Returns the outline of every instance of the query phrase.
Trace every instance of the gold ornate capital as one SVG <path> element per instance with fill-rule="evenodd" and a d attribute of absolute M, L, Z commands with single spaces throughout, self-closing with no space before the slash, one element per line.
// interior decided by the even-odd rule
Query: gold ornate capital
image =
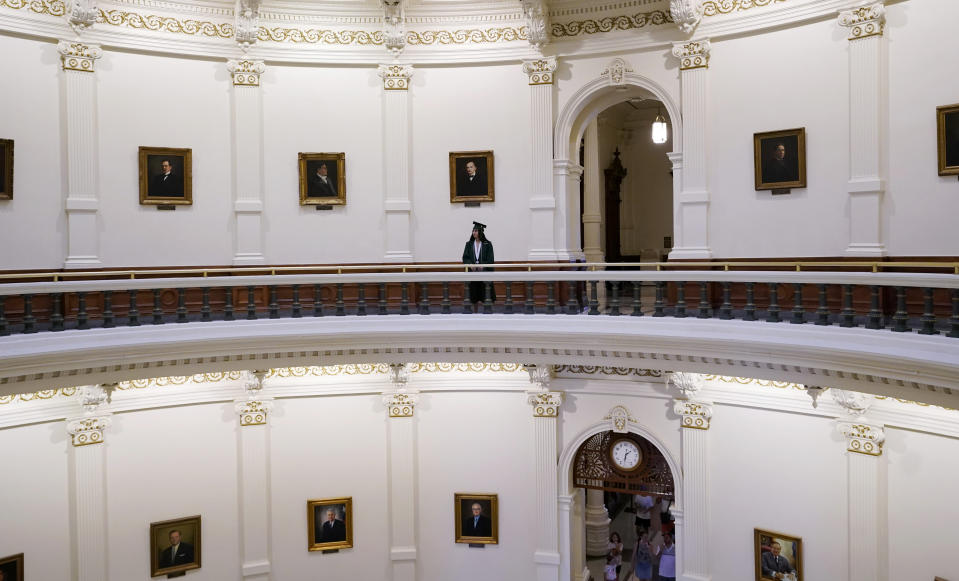
<path fill-rule="evenodd" d="M 850 29 L 849 41 L 857 40 L 875 36 L 883 36 L 885 20 L 885 8 L 882 1 L 874 4 L 863 6 L 852 10 L 840 12 L 839 17 L 839 24 Z"/>
<path fill-rule="evenodd" d="M 618 405 L 611 408 L 609 412 L 603 419 L 610 421 L 612 431 L 619 433 L 624 433 L 628 432 L 628 426 L 629 422 L 635 422 L 636 420 L 625 406 Z"/>
<path fill-rule="evenodd" d="M 100 415 L 96 416 L 89 416 L 68 420 L 67 425 L 67 431 L 71 436 L 73 446 L 77 447 L 103 443 L 104 439 L 104 430 L 111 425 L 113 419 L 108 415 Z"/>
<path fill-rule="evenodd" d="M 389 393 L 383 394 L 383 401 L 387 408 L 391 418 L 398 418 L 413 417 L 418 398 L 418 394 L 414 392 L 404 391 L 398 391 Z"/>
<path fill-rule="evenodd" d="M 882 452 L 882 447 L 885 439 L 883 426 L 876 424 L 860 422 L 839 422 L 838 426 L 840 431 L 847 439 L 847 450 L 850 452 L 873 456 L 881 456 Z"/>
<path fill-rule="evenodd" d="M 675 43 L 672 50 L 672 54 L 680 60 L 680 70 L 689 70 L 701 68 L 708 68 L 710 53 L 710 41 L 707 39 L 695 41 Z"/>
<path fill-rule="evenodd" d="M 102 54 L 102 48 L 98 45 L 77 42 L 59 41 L 57 49 L 61 56 L 62 69 L 65 71 L 95 72 L 95 60 L 101 58 Z"/>
<path fill-rule="evenodd" d="M 681 416 L 681 427 L 686 428 L 708 430 L 710 426 L 710 422 L 713 412 L 711 403 L 684 399 L 678 399 L 674 401 L 674 412 Z"/>
<path fill-rule="evenodd" d="M 546 58 L 527 60 L 523 60 L 523 70 L 528 75 L 529 81 L 529 85 L 553 85 L 554 73 L 557 66 L 557 61 L 556 57 L 551 56 Z"/>
<path fill-rule="evenodd" d="M 409 65 L 404 65 L 395 64 L 391 65 L 379 65 L 378 74 L 383 80 L 384 86 L 384 90 L 408 90 L 410 80 L 414 71 L 413 67 Z"/>
<path fill-rule="evenodd" d="M 563 401 L 564 392 L 536 391 L 534 392 L 528 392 L 528 403 L 533 406 L 533 417 L 540 418 L 557 418 Z"/>
<path fill-rule="evenodd" d="M 240 418 L 240 426 L 246 426 L 265 425 L 268 421 L 268 416 L 273 406 L 272 401 L 265 399 L 257 400 L 244 400 L 235 402 L 235 410 Z"/>
<path fill-rule="evenodd" d="M 259 86 L 261 74 L 265 71 L 265 63 L 261 60 L 254 60 L 245 59 L 241 60 L 227 60 L 227 69 L 232 73 L 234 86 L 250 86 L 255 87 Z"/>

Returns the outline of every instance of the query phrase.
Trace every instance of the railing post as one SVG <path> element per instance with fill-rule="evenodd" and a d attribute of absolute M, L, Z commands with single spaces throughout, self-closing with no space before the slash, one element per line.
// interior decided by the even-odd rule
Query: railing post
<path fill-rule="evenodd" d="M 743 321 L 753 321 L 757 320 L 756 315 L 756 308 L 754 296 L 754 287 L 755 283 L 751 282 L 745 282 L 746 297 L 746 301 L 744 309 L 744 314 Z"/>
<path fill-rule="evenodd" d="M 555 296 L 555 281 L 547 281 L 547 291 L 546 314 L 555 314 L 556 312 L 555 305 L 556 307 Z"/>
<path fill-rule="evenodd" d="M 610 281 L 611 289 L 611 294 L 609 304 L 609 316 L 620 316 L 620 292 L 619 281 Z"/>
<path fill-rule="evenodd" d="M 870 310 L 867 317 L 866 329 L 879 329 L 883 328 L 882 319 L 882 314 L 879 307 L 879 299 L 880 287 L 877 285 L 870 285 Z"/>
<path fill-rule="evenodd" d="M 137 289 L 132 289 L 128 291 L 129 298 L 128 321 L 128 326 L 140 326 L 138 307 L 137 304 Z"/>
<path fill-rule="evenodd" d="M 302 306 L 300 300 L 300 284 L 292 284 L 292 307 L 291 318 L 302 318 L 302 311 L 301 313 Z"/>
<path fill-rule="evenodd" d="M 405 281 L 401 283 L 401 296 L 400 315 L 410 315 L 409 306 L 409 297 L 408 282 Z"/>
<path fill-rule="evenodd" d="M 203 322 L 207 322 L 211 321 L 210 291 L 210 287 L 204 287 L 202 290 L 201 320 Z"/>
<path fill-rule="evenodd" d="M 632 284 L 633 290 L 633 294 L 632 309 L 631 316 L 642 316 L 641 287 L 641 281 L 633 281 Z"/>
<path fill-rule="evenodd" d="M 108 290 L 103 291 L 103 310 L 102 314 L 103 326 L 105 328 L 110 328 L 114 327 L 114 314 L 112 308 L 112 291 Z"/>
<path fill-rule="evenodd" d="M 803 324 L 805 321 L 805 313 L 802 301 L 802 283 L 794 283 L 794 305 L 792 311 L 792 317 L 790 323 L 795 324 Z"/>
<path fill-rule="evenodd" d="M 531 281 L 527 281 L 525 284 L 525 297 L 524 314 L 535 314 L 535 301 L 533 293 L 534 283 Z"/>
<path fill-rule="evenodd" d="M 655 281 L 655 297 L 653 317 L 665 317 L 664 306 L 664 291 L 666 283 L 663 281 Z"/>
<path fill-rule="evenodd" d="M 704 281 L 700 281 L 700 299 L 699 301 L 697 318 L 703 319 L 712 317 L 712 311 L 708 296 L 708 282 Z"/>
<path fill-rule="evenodd" d="M 343 296 L 343 283 L 336 283 L 335 315 L 336 316 L 345 316 L 345 304 Z M 404 285 L 404 304 L 406 299 L 406 293 L 405 282 Z M 408 314 L 408 311 L 403 314 Z"/>
<path fill-rule="evenodd" d="M 387 288 L 386 283 L 379 283 L 378 288 L 378 315 L 384 315 L 388 314 L 388 310 L 387 295 L 386 296 Z"/>
<path fill-rule="evenodd" d="M 428 290 L 428 283 L 424 282 L 420 284 L 421 296 L 419 304 L 420 304 L 419 314 L 424 315 L 430 315 L 430 308 Z"/>
<path fill-rule="evenodd" d="M 506 281 L 505 284 L 504 314 L 513 314 L 512 286 L 512 281 Z"/>
<path fill-rule="evenodd" d="M 313 317 L 323 317 L 322 289 L 322 284 L 314 284 L 313 295 Z"/>
<path fill-rule="evenodd" d="M 182 287 L 178 289 L 178 304 L 176 312 L 177 316 L 177 323 L 187 323 L 187 310 L 185 302 L 185 295 L 186 289 Z"/>
<path fill-rule="evenodd" d="M 229 286 L 225 287 L 224 306 L 224 320 L 231 321 L 235 319 L 234 312 L 234 306 L 233 287 Z"/>
<path fill-rule="evenodd" d="M 766 322 L 781 322 L 780 314 L 781 310 L 778 301 L 778 289 L 779 283 L 775 282 L 771 283 L 767 283 L 769 290 L 769 303 L 767 309 L 767 313 Z"/>
<path fill-rule="evenodd" d="M 906 289 L 902 286 L 895 287 L 896 295 L 896 311 L 893 317 L 893 326 L 891 330 L 894 332 L 907 332 L 908 330 L 907 324 L 908 320 L 908 314 L 906 306 Z"/>
<path fill-rule="evenodd" d="M 24 307 L 23 328 L 23 333 L 33 333 L 37 332 L 35 325 L 36 320 L 32 313 L 32 306 L 33 294 L 23 294 Z"/>
<path fill-rule="evenodd" d="M 687 316 L 686 310 L 685 289 L 686 281 L 677 282 L 677 300 L 674 309 L 674 318 L 686 318 Z"/>
<path fill-rule="evenodd" d="M 469 282 L 463 282 L 463 314 L 472 314 L 472 304 L 470 298 L 470 293 Z"/>
<path fill-rule="evenodd" d="M 367 314 L 366 310 L 365 289 L 365 284 L 361 283 L 358 283 L 357 294 L 357 309 L 356 316 L 366 316 Z"/>
<path fill-rule="evenodd" d="M 921 319 L 921 328 L 919 334 L 925 335 L 940 334 L 935 328 L 936 320 L 934 309 L 934 289 L 930 287 L 923 288 L 924 296 L 924 312 Z"/>
<path fill-rule="evenodd" d="M 814 325 L 821 325 L 819 326 L 829 325 L 829 313 L 827 301 L 827 284 L 818 284 L 819 292 L 818 294 L 819 300 L 817 311 L 816 310 L 817 318 Z"/>
<path fill-rule="evenodd" d="M 153 299 L 152 322 L 153 325 L 158 325 L 163 323 L 163 312 L 160 299 L 161 289 L 152 289 Z"/>
<path fill-rule="evenodd" d="M 270 319 L 274 319 L 279 318 L 279 313 L 277 299 L 277 289 L 276 285 L 268 285 L 269 293 L 269 301 L 268 305 L 269 317 Z"/>
<path fill-rule="evenodd" d="M 598 281 L 594 280 L 589 281 L 590 286 L 591 294 L 589 302 L 589 315 L 599 315 L 600 313 L 598 307 L 598 295 L 597 282 Z"/>
<path fill-rule="evenodd" d="M 0 336 L 8 336 L 10 332 L 8 328 L 8 322 L 5 316 L 5 296 L 0 295 Z"/>
<path fill-rule="evenodd" d="M 82 291 L 77 293 L 78 301 L 77 324 L 77 329 L 86 329 L 89 327 L 88 322 L 88 318 L 86 297 L 87 293 Z"/>
<path fill-rule="evenodd" d="M 449 281 L 443 281 L 442 286 L 441 314 L 450 314 L 451 312 L 450 289 L 450 285 Z M 507 285 L 507 296 L 509 293 L 509 288 Z"/>
<path fill-rule="evenodd" d="M 950 330 L 947 335 L 948 337 L 959 338 L 959 288 L 952 289 L 952 314 L 950 318 Z"/>
<path fill-rule="evenodd" d="M 253 286 L 247 286 L 247 320 L 253 320 L 257 319 L 256 309 L 255 304 L 255 295 L 254 297 L 255 287 Z"/>
<path fill-rule="evenodd" d="M 493 283 L 490 281 L 484 281 L 484 299 L 483 314 L 490 314 L 493 312 L 492 305 L 492 287 Z"/>
<path fill-rule="evenodd" d="M 728 320 L 732 319 L 732 306 L 730 300 L 730 290 L 731 284 L 728 280 L 721 283 L 723 300 L 719 312 L 719 320 Z"/>
<path fill-rule="evenodd" d="M 62 331 L 64 328 L 64 318 L 62 312 L 63 293 L 53 293 L 53 299 L 52 310 L 50 319 L 51 323 L 51 331 Z"/>
<path fill-rule="evenodd" d="M 843 293 L 843 306 L 840 315 L 840 327 L 847 328 L 855 326 L 855 312 L 853 308 L 853 285 L 847 284 L 842 285 Z"/>

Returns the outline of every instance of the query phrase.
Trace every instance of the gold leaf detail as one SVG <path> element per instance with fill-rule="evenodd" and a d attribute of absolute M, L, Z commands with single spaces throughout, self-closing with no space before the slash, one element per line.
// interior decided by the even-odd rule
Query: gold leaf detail
<path fill-rule="evenodd" d="M 631 16 L 623 15 L 606 17 L 598 20 L 590 19 L 565 23 L 554 23 L 551 28 L 551 33 L 554 38 L 573 37 L 583 34 L 587 35 L 610 32 L 616 30 L 624 30 L 637 29 L 652 25 L 660 25 L 674 22 L 669 13 L 661 10 L 655 10 L 650 12 L 640 13 Z"/>
<path fill-rule="evenodd" d="M 407 43 L 411 45 L 427 45 L 438 44 L 449 45 L 454 44 L 506 42 L 522 40 L 528 40 L 528 30 L 525 25 L 518 28 L 509 27 L 495 28 L 482 30 L 478 29 L 470 29 L 450 31 L 427 31 L 419 32 L 411 31 L 407 33 Z"/>
<path fill-rule="evenodd" d="M 22 9 L 27 8 L 33 12 L 39 14 L 48 14 L 54 16 L 62 16 L 66 14 L 66 6 L 62 0 L 0 0 L 0 6 L 16 9 Z"/>
<path fill-rule="evenodd" d="M 302 43 L 318 44 L 347 45 L 355 44 L 362 45 L 383 45 L 385 41 L 382 31 L 343 31 L 308 29 L 304 30 L 292 28 L 270 28 L 260 27 L 257 34 L 258 40 L 263 41 Z"/>
<path fill-rule="evenodd" d="M 776 3 L 781 3 L 787 0 L 706 0 L 703 4 L 704 16 L 714 16 L 718 14 L 728 14 L 733 12 L 747 10 L 754 7 L 762 7 Z"/>
<path fill-rule="evenodd" d="M 118 10 L 98 9 L 99 14 L 97 22 L 117 26 L 125 26 L 137 29 L 213 37 L 226 38 L 232 38 L 234 34 L 233 25 L 229 23 L 218 23 L 188 19 L 184 20 L 179 20 L 175 18 L 153 15 L 143 15 L 133 12 Z"/>

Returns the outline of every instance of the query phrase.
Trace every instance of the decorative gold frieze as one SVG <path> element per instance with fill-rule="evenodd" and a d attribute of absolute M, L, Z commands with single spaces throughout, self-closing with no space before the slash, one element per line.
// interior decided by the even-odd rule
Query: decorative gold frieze
<path fill-rule="evenodd" d="M 382 45 L 386 42 L 382 31 L 311 29 L 281 28 L 283 27 L 273 28 L 260 27 L 257 37 L 261 41 L 285 42 L 315 44 L 344 45 Z"/>
<path fill-rule="evenodd" d="M 54 16 L 63 16 L 68 12 L 65 3 L 61 0 L 0 0 L 0 6 L 15 9 L 27 9 L 39 14 L 48 14 Z"/>
<path fill-rule="evenodd" d="M 395 64 L 393 65 L 380 65 L 378 71 L 378 75 L 382 78 L 384 90 L 390 91 L 393 90 L 408 90 L 409 86 L 409 82 L 413 74 L 413 67 L 409 65 L 403 65 Z"/>
<path fill-rule="evenodd" d="M 702 377 L 707 380 L 711 380 L 720 381 L 726 383 L 734 383 L 742 385 L 756 385 L 770 387 L 775 387 L 783 389 L 791 389 L 802 390 L 806 388 L 803 385 L 791 382 L 760 379 L 707 374 Z"/>
<path fill-rule="evenodd" d="M 681 417 L 681 425 L 684 428 L 699 429 L 705 430 L 709 429 L 712 412 L 712 405 L 706 402 L 678 399 L 674 401 L 674 412 Z"/>
<path fill-rule="evenodd" d="M 668 11 L 658 10 L 643 12 L 632 15 L 623 15 L 613 16 L 597 19 L 589 19 L 560 23 L 553 23 L 551 27 L 551 33 L 554 38 L 573 37 L 585 34 L 590 35 L 615 31 L 620 31 L 643 28 L 647 26 L 667 24 L 673 22 Z"/>
<path fill-rule="evenodd" d="M 884 30 L 885 16 L 885 8 L 882 2 L 865 6 L 848 11 L 839 12 L 839 24 L 850 29 L 849 40 L 857 40 L 867 38 L 873 36 L 882 36 Z"/>
<path fill-rule="evenodd" d="M 533 406 L 533 416 L 539 418 L 556 418 L 563 401 L 563 392 L 551 392 L 536 391 L 527 393 L 528 399 L 528 403 Z"/>
<path fill-rule="evenodd" d="M 657 370 L 634 368 L 624 368 L 608 366 L 563 365 L 555 365 L 554 370 L 557 374 L 561 373 L 595 375 L 622 376 L 662 377 L 664 372 Z"/>
<path fill-rule="evenodd" d="M 416 392 L 402 391 L 384 393 L 382 397 L 384 404 L 388 408 L 389 417 L 396 418 L 413 417 L 416 404 L 418 400 L 418 395 Z"/>
<path fill-rule="evenodd" d="M 785 2 L 787 0 L 705 0 L 703 3 L 703 12 L 705 16 L 714 16 L 720 14 L 728 14 L 733 12 L 747 10 L 756 7 L 762 7 Z"/>
<path fill-rule="evenodd" d="M 94 66 L 95 60 L 102 56 L 102 51 L 99 45 L 87 44 L 76 42 L 59 41 L 57 49 L 61 56 L 62 67 L 64 71 L 68 70 L 84 72 L 94 72 L 95 68 Z"/>
<path fill-rule="evenodd" d="M 263 60 L 231 60 L 227 61 L 227 67 L 233 77 L 233 84 L 236 86 L 249 86 L 254 87 L 259 86 L 260 80 L 260 76 L 265 70 L 265 66 Z"/>
<path fill-rule="evenodd" d="M 99 9 L 100 15 L 97 22 L 115 26 L 124 26 L 132 28 L 172 33 L 223 38 L 232 38 L 234 34 L 233 24 L 228 22 L 220 23 L 188 19 L 182 20 L 172 17 L 153 15 L 142 15 L 138 13 L 120 10 Z"/>
<path fill-rule="evenodd" d="M 701 68 L 708 68 L 710 52 L 710 44 L 709 40 L 696 41 L 677 43 L 673 45 L 672 54 L 680 60 L 680 70 L 689 70 Z"/>
<path fill-rule="evenodd" d="M 239 401 L 235 403 L 235 412 L 239 415 L 241 426 L 246 426 L 263 425 L 267 424 L 268 415 L 272 408 L 272 402 L 267 400 L 246 400 L 244 401 Z"/>
<path fill-rule="evenodd" d="M 56 389 L 44 390 L 31 393 L 16 394 L 0 396 L 0 405 L 11 404 L 15 402 L 22 402 L 48 400 L 58 397 L 63 397 L 67 398 L 72 397 L 77 393 L 79 387 L 68 387 Z"/>
<path fill-rule="evenodd" d="M 229 371 L 227 372 L 215 372 L 185 376 L 173 376 L 143 379 L 121 382 L 117 384 L 117 389 L 121 391 L 131 389 L 141 389 L 149 387 L 163 387 L 177 385 L 213 383 L 229 380 L 240 380 L 243 376 L 244 371 Z"/>
<path fill-rule="evenodd" d="M 553 83 L 553 75 L 557 66 L 557 62 L 556 58 L 551 56 L 539 59 L 527 60 L 523 60 L 523 70 L 528 75 L 529 81 L 529 85 L 549 85 Z"/>
<path fill-rule="evenodd" d="M 840 422 L 838 425 L 840 431 L 847 439 L 847 450 L 850 452 L 873 456 L 880 456 L 882 453 L 882 449 L 884 441 L 884 431 L 883 426 L 874 424 L 851 422 Z"/>
<path fill-rule="evenodd" d="M 367 375 L 383 373 L 384 374 L 389 372 L 389 364 L 347 364 L 345 365 L 317 366 L 303 367 L 290 367 L 271 369 L 266 377 L 292 378 L 296 377 L 319 376 L 356 375 Z"/>
<path fill-rule="evenodd" d="M 112 421 L 109 416 L 93 416 L 69 420 L 67 424 L 67 432 L 71 435 L 73 446 L 77 447 L 102 443 L 104 439 L 103 431 L 111 425 Z"/>
<path fill-rule="evenodd" d="M 407 43 L 411 45 L 429 45 L 438 44 L 445 45 L 458 44 L 508 42 L 524 40 L 528 40 L 528 30 L 526 26 L 517 27 L 506 27 L 483 29 L 464 29 L 449 31 L 444 30 L 412 31 L 407 32 Z"/>

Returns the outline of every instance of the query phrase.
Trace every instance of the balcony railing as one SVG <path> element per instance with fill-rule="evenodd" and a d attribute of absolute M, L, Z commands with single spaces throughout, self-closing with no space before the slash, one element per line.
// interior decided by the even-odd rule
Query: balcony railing
<path fill-rule="evenodd" d="M 468 272 L 463 266 L 429 265 L 244 268 L 23 273 L 0 275 L 0 335 L 221 320 L 298 317 L 473 314 L 473 306 L 467 299 L 469 282 L 482 281 L 486 292 L 477 314 L 664 317 L 756 321 L 792 324 L 830 325 L 959 337 L 959 263 L 877 262 L 843 263 L 711 262 L 707 263 L 560 264 L 500 263 L 493 272 Z"/>

